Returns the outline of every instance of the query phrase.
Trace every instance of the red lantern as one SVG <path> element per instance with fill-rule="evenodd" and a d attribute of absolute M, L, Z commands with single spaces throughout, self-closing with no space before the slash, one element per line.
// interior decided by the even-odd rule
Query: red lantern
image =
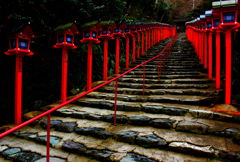
<path fill-rule="evenodd" d="M 87 23 L 82 26 L 83 35 L 83 39 L 79 41 L 82 43 L 92 43 L 97 44 L 101 42 L 99 40 L 98 37 L 99 28 L 98 30 L 97 25 L 98 23 L 96 22 L 90 22 L 92 23 Z"/>
<path fill-rule="evenodd" d="M 97 27 L 99 30 L 99 34 L 98 38 L 102 39 L 103 40 L 104 48 L 103 67 L 103 80 L 106 81 L 107 81 L 108 75 L 108 41 L 112 39 L 113 39 L 112 34 L 113 30 L 115 27 L 113 22 L 107 21 L 105 22 L 100 22 L 100 25 L 99 23 Z"/>
<path fill-rule="evenodd" d="M 56 42 L 58 42 L 52 47 L 57 48 L 62 48 L 67 47 L 65 48 L 74 49 L 78 47 L 74 44 L 75 37 L 74 39 L 74 37 L 79 34 L 79 32 L 76 25 L 72 23 L 62 26 L 60 26 L 55 29 L 57 31 L 56 35 L 57 33 L 57 38 Z"/>
<path fill-rule="evenodd" d="M 70 23 L 68 24 L 59 26 L 55 29 L 57 36 L 56 44 L 52 47 L 57 48 L 62 48 L 62 69 L 61 88 L 61 101 L 62 103 L 66 102 L 67 98 L 67 87 L 68 69 L 68 49 L 76 49 L 77 47 L 74 43 L 75 38 L 74 40 L 75 35 L 79 34 L 79 32 L 76 25 L 72 23 Z"/>
<path fill-rule="evenodd" d="M 29 56 L 34 54 L 32 53 L 34 52 L 30 51 L 30 42 L 33 37 L 34 39 L 34 36 L 31 27 L 28 25 L 24 26 L 24 25 L 18 28 L 17 27 L 18 31 L 9 36 L 9 50 L 5 52 L 3 52 L 7 55 L 16 55 L 16 59 L 15 82 L 15 114 L 14 121 L 15 119 L 15 124 L 20 124 L 22 121 L 22 60 L 23 56 Z"/>
<path fill-rule="evenodd" d="M 17 32 L 9 36 L 9 47 L 8 51 L 4 52 L 7 55 L 25 55 L 30 56 L 28 55 L 33 55 L 33 52 L 30 51 L 30 42 L 33 37 L 34 39 L 34 36 L 31 28 L 28 24 L 27 26 L 24 26 L 20 27 L 20 31 Z"/>
<path fill-rule="evenodd" d="M 87 65 L 87 80 L 86 89 L 87 91 L 91 89 L 92 87 L 92 45 L 95 44 L 100 43 L 100 42 L 97 35 L 99 31 L 99 29 L 97 27 L 98 22 L 94 21 L 96 22 L 93 22 L 87 23 L 82 26 L 83 34 L 83 39 L 79 41 L 82 43 L 87 43 L 88 45 Z"/>

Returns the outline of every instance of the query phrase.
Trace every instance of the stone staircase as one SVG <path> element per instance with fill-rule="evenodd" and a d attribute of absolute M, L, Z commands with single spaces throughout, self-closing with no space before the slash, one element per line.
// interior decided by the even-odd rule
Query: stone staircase
<path fill-rule="evenodd" d="M 145 91 L 143 96 L 142 88 L 143 78 L 142 80 L 143 68 L 136 69 L 118 80 L 117 125 L 113 125 L 113 111 L 115 83 L 112 83 L 96 91 L 89 94 L 85 97 L 56 111 L 51 117 L 51 161 L 56 162 L 68 161 L 81 162 L 109 161 L 132 162 L 145 162 L 168 161 L 172 162 L 179 161 L 197 161 L 201 162 L 208 161 L 240 161 L 240 117 L 219 113 L 212 111 L 216 108 L 226 107 L 226 105 L 219 105 L 218 102 L 221 101 L 221 91 L 214 90 L 214 82 L 207 79 L 206 75 L 200 72 L 201 68 L 191 46 L 186 40 L 183 34 L 179 38 L 171 54 L 166 58 L 161 58 L 161 72 L 160 79 L 158 79 L 158 61 L 156 60 L 146 65 Z M 45 161 L 46 125 L 46 118 L 43 119 L 8 136 L 0 140 L 0 161 L 35 161 L 40 162 Z M 164 45 L 164 43 L 160 43 L 150 50 L 149 54 L 137 60 L 132 67 L 154 56 L 159 53 Z M 56 106 L 58 104 L 53 104 L 48 107 Z M 233 107 L 227 106 L 233 110 Z"/>

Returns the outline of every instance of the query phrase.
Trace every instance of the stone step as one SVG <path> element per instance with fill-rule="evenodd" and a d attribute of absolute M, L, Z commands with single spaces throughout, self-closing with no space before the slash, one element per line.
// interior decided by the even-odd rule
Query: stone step
<path fill-rule="evenodd" d="M 174 83 L 176 84 L 172 83 L 174 84 L 145 84 L 145 89 L 206 89 L 210 88 L 211 84 L 182 84 Z M 118 82 L 118 86 L 121 88 L 125 88 L 142 89 L 143 87 L 143 85 L 142 84 L 134 83 L 129 84 L 129 83 L 122 82 Z M 108 85 L 113 86 L 115 85 L 115 83 L 111 83 Z"/>
<path fill-rule="evenodd" d="M 190 112 L 197 117 L 204 118 L 207 116 L 207 118 L 212 118 L 211 114 L 215 120 L 234 121 L 239 121 L 239 117 L 237 115 L 236 118 L 232 116 L 220 114 L 221 113 L 206 112 L 206 110 L 211 110 L 211 108 L 202 106 L 186 105 L 182 104 L 164 103 L 152 103 L 148 102 L 144 103 L 138 102 L 134 102 L 118 101 L 117 104 L 117 110 L 119 111 L 134 112 L 142 111 L 142 112 L 158 114 L 163 114 L 179 116 L 183 116 L 189 113 Z M 77 105 L 82 106 L 84 106 L 97 108 L 104 109 L 113 110 L 114 104 L 114 100 L 106 100 L 91 98 L 83 98 L 85 99 L 80 99 L 74 103 Z M 196 111 L 200 109 L 201 111 Z"/>
<path fill-rule="evenodd" d="M 76 155 L 83 155 L 88 156 L 101 161 L 114 161 L 127 162 L 129 161 L 134 162 L 145 161 L 149 162 L 166 161 L 183 161 L 187 160 L 192 161 L 206 161 L 212 160 L 215 158 L 222 158 L 219 160 L 223 160 L 229 157 L 229 153 L 234 153 L 233 157 L 237 156 L 237 152 L 229 152 L 225 147 L 220 144 L 215 146 L 224 150 L 213 150 L 203 145 L 197 146 L 199 145 L 190 144 L 184 147 L 186 150 L 190 148 L 189 152 L 195 152 L 198 150 L 201 155 L 196 157 L 190 155 L 186 152 L 181 151 L 182 147 L 177 150 L 176 146 L 178 143 L 171 141 L 166 147 L 170 149 L 174 148 L 174 152 L 164 148 L 164 141 L 165 139 L 157 136 L 163 135 L 161 131 L 154 133 L 149 131 L 153 130 L 146 128 L 142 130 L 136 127 L 131 128 L 123 128 L 118 130 L 113 126 L 109 126 L 112 132 L 116 132 L 116 136 L 113 138 L 102 138 L 107 135 L 103 125 L 97 124 L 95 121 L 95 126 L 90 126 L 89 124 L 94 124 L 91 122 L 88 124 L 88 122 L 77 122 L 78 127 L 74 129 L 75 133 L 69 133 L 52 130 L 51 133 L 51 137 L 62 139 L 58 146 L 52 145 L 52 149 L 57 147 L 67 152 L 72 153 Z M 41 136 L 46 138 L 46 134 L 45 130 L 36 129 L 32 128 L 27 128 L 18 132 L 18 136 L 25 136 L 25 138 L 35 142 L 36 138 L 29 138 L 27 134 L 36 134 L 37 137 Z M 160 147 L 158 148 L 145 148 L 138 145 L 148 146 L 145 141 L 156 145 L 157 142 Z M 224 152 L 224 155 L 218 156 L 217 151 Z M 88 136 L 87 132 L 91 132 L 93 137 Z M 225 141 L 220 139 L 219 140 L 215 139 L 215 141 Z M 55 122 L 60 120 L 56 120 L 52 123 L 57 123 Z M 184 138 L 184 135 L 181 136 Z"/>
<path fill-rule="evenodd" d="M 213 81 L 208 79 L 179 79 L 161 79 L 161 77 L 158 81 L 158 79 L 148 79 L 146 77 L 144 82 L 147 84 L 172 84 L 176 83 L 181 84 L 206 84 L 213 83 Z M 141 83 L 141 84 L 143 83 L 143 79 L 141 78 L 120 78 L 117 80 L 121 82 L 136 83 Z"/>
<path fill-rule="evenodd" d="M 215 103 L 216 98 L 211 96 L 202 96 L 184 95 L 128 95 L 120 94 L 117 96 L 117 100 L 131 102 L 143 102 L 162 103 L 175 103 L 193 105 L 209 105 L 213 103 Z M 105 99 L 110 100 L 114 100 L 114 93 L 98 92 L 92 92 L 87 95 L 88 98 Z"/>
<path fill-rule="evenodd" d="M 203 134 L 216 136 L 223 137 L 227 137 L 240 144 L 240 140 L 239 136 L 240 132 L 240 124 L 228 121 L 228 122 L 219 121 L 194 117 L 194 114 L 189 113 L 188 115 L 182 116 L 178 116 L 159 114 L 146 113 L 142 112 L 140 113 L 136 112 L 132 112 L 118 111 L 117 114 L 117 124 L 128 124 L 138 126 L 146 126 L 163 129 L 174 129 L 175 131 L 192 133 L 197 134 Z M 93 121 L 102 121 L 106 122 L 113 123 L 114 119 L 113 112 L 112 110 L 104 110 L 96 108 L 90 107 L 83 107 L 74 105 L 70 105 L 58 110 L 54 115 L 62 117 L 70 117 L 78 119 L 85 119 Z M 195 110 L 195 115 L 197 111 L 201 114 L 205 113 L 199 110 Z M 204 111 L 210 113 L 214 113 L 216 112 Z M 231 118 L 233 117 L 228 116 Z"/>
<path fill-rule="evenodd" d="M 189 79 L 187 78 L 192 79 L 198 79 L 205 78 L 205 76 L 199 75 L 186 75 L 188 74 L 182 75 L 162 75 L 162 73 L 159 77 L 163 79 Z M 123 78 L 141 78 L 144 76 L 142 75 L 135 75 L 127 74 L 122 77 Z M 158 75 L 145 75 L 145 78 L 151 79 L 155 79 L 158 78 Z"/>
<path fill-rule="evenodd" d="M 201 73 L 192 71 L 188 72 L 184 72 L 178 71 L 180 72 L 173 72 L 175 71 L 171 72 L 165 72 L 163 71 L 159 73 L 162 75 L 201 75 L 199 74 Z M 143 73 L 143 69 L 138 69 L 136 70 L 135 70 L 131 72 L 128 73 L 132 75 L 136 74 L 134 75 L 140 75 L 138 74 L 142 75 Z M 149 75 L 158 75 L 158 71 L 149 70 L 144 72 L 146 73 L 144 74 Z"/>
<path fill-rule="evenodd" d="M 164 95 L 168 94 L 175 95 L 192 95 L 217 96 L 222 91 L 216 91 L 213 89 L 144 89 L 144 95 Z M 118 94 L 135 95 L 143 95 L 143 90 L 141 89 L 123 88 L 118 88 Z M 115 91 L 115 87 L 106 86 L 102 88 L 97 91 L 104 92 L 109 92 L 107 93 L 113 92 Z M 142 82 L 142 80 L 139 81 Z"/>
<path fill-rule="evenodd" d="M 44 145 L 38 144 L 29 140 L 18 138 L 12 136 L 8 136 L 3 139 L 0 140 L 0 156 L 1 156 L 5 159 L 18 162 L 45 162 L 46 160 L 46 146 Z M 95 162 L 90 159 L 90 158 L 75 154 L 70 153 L 66 153 L 65 151 L 60 150 L 57 148 L 51 148 L 50 151 L 50 161 L 53 162 L 74 162 L 78 161 L 85 162 L 91 162 L 89 161 Z M 37 133 L 37 129 L 36 132 L 29 134 L 29 138 L 35 138 Z M 55 142 L 57 138 L 52 137 L 51 140 Z"/>

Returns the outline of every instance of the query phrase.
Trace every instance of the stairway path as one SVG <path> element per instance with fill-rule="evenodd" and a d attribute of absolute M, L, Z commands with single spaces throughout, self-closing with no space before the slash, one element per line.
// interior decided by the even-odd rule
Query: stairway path
<path fill-rule="evenodd" d="M 186 40 L 185 35 L 180 35 L 179 39 L 176 43 L 172 52 L 167 59 L 156 60 L 146 65 L 146 70 L 145 89 L 143 94 L 142 88 L 143 78 L 142 80 L 143 69 L 141 68 L 134 70 L 118 80 L 117 125 L 113 125 L 113 113 L 115 82 L 107 85 L 93 92 L 71 104 L 67 105 L 53 113 L 51 117 L 51 160 L 55 162 L 70 161 L 93 162 L 98 161 L 143 162 L 168 161 L 197 161 L 201 162 L 208 161 L 240 161 L 240 117 L 216 112 L 211 110 L 222 108 L 227 108 L 234 112 L 234 107 L 221 104 L 222 91 L 214 89 L 214 81 L 207 79 L 206 74 L 201 72 L 201 68 L 191 46 Z M 43 118 L 30 126 L 25 127 L 14 133 L 0 140 L 0 161 L 44 161 L 45 157 L 46 127 L 47 119 Z M 138 59 L 131 67 L 143 62 L 158 54 L 166 42 L 163 42 L 150 49 L 147 55 Z M 24 116 L 27 119 L 40 112 L 30 112 Z M 51 108 L 58 104 L 53 104 L 44 108 L 44 110 Z M 158 73 L 159 66 L 161 70 L 160 76 Z"/>

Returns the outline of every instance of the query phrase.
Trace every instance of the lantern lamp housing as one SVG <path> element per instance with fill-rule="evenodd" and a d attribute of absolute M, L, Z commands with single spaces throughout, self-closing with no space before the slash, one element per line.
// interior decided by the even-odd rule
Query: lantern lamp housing
<path fill-rule="evenodd" d="M 58 28 L 55 28 L 57 40 L 56 44 L 52 47 L 57 48 L 65 48 L 74 49 L 78 47 L 74 44 L 74 39 L 75 35 L 79 34 L 79 32 L 76 25 L 72 23 L 67 24 L 63 25 L 56 27 Z"/>
<path fill-rule="evenodd" d="M 123 30 L 124 32 L 127 26 L 125 23 L 116 23 L 116 24 L 113 31 L 114 31 L 112 35 L 114 36 L 112 37 L 125 37 L 124 34 Z"/>
<path fill-rule="evenodd" d="M 237 25 L 238 9 L 238 0 L 230 0 L 226 1 L 222 1 L 214 2 L 212 4 L 216 11 L 217 8 L 220 13 L 220 23 L 219 27 L 222 28 L 226 28 L 233 27 Z"/>
<path fill-rule="evenodd" d="M 97 26 L 97 28 L 99 31 L 99 33 L 98 38 L 110 40 L 111 39 L 113 39 L 112 34 L 113 29 L 114 27 L 114 23 L 108 21 L 106 22 L 105 20 L 104 22 L 100 22 Z"/>
<path fill-rule="evenodd" d="M 100 40 L 98 38 L 98 33 L 100 32 L 101 28 L 98 28 L 98 23 L 96 22 L 89 22 L 91 23 L 87 23 L 82 26 L 83 36 L 83 38 L 79 41 L 82 43 L 96 43 L 94 44 L 100 43 Z"/>
<path fill-rule="evenodd" d="M 31 27 L 28 25 L 21 25 L 21 26 L 15 29 L 16 28 L 12 29 L 15 31 L 10 35 L 9 35 L 8 39 L 9 43 L 9 47 L 8 51 L 4 52 L 7 55 L 27 55 L 25 56 L 33 55 L 33 53 L 34 52 L 30 51 L 30 47 L 31 39 L 35 37 L 33 34 Z"/>

